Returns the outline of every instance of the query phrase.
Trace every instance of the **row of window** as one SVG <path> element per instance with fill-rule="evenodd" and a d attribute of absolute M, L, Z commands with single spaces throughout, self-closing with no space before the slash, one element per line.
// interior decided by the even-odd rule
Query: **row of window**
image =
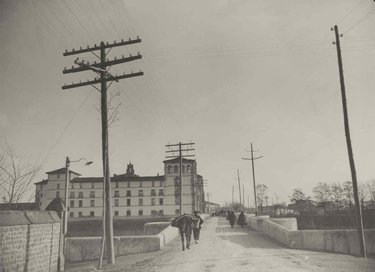
<path fill-rule="evenodd" d="M 114 197 L 120 197 L 120 191 L 116 190 L 114 192 Z M 159 196 L 163 196 L 164 195 L 164 191 L 163 189 L 159 189 L 158 194 Z M 91 191 L 89 195 L 90 198 L 95 198 L 95 191 Z M 143 191 L 144 190 L 138 190 L 138 196 L 142 197 L 144 196 Z M 150 195 L 151 196 L 156 196 L 156 190 L 154 189 L 152 189 Z M 84 194 L 83 192 L 79 192 L 78 194 L 78 198 L 84 198 Z M 126 195 L 127 197 L 131 197 L 131 191 L 129 190 L 127 190 Z M 70 198 L 75 198 L 75 192 L 70 192 Z M 56 191 L 56 197 L 59 198 L 60 196 L 60 192 L 58 191 Z"/>
<path fill-rule="evenodd" d="M 179 171 L 179 167 L 177 165 L 173 166 L 172 165 L 168 165 L 167 170 L 168 173 L 178 173 Z M 186 170 L 187 173 L 191 173 L 192 171 L 192 167 L 191 165 L 187 165 Z M 185 173 L 185 165 L 182 165 L 182 173 Z"/>
<path fill-rule="evenodd" d="M 114 205 L 115 207 L 119 206 L 119 199 L 114 199 Z M 156 200 L 155 198 L 151 198 L 151 205 L 154 206 L 156 205 Z M 138 206 L 143 206 L 143 199 L 138 199 Z M 78 206 L 76 207 L 83 207 L 83 202 L 82 200 L 78 200 Z M 95 200 L 90 200 L 90 207 L 95 207 Z M 70 207 L 75 207 L 75 203 L 77 203 L 73 200 L 71 200 L 70 203 Z M 164 203 L 164 202 L 163 198 L 159 198 L 159 204 L 157 205 L 163 205 Z M 131 199 L 127 199 L 127 206 L 131 206 Z"/>
<path fill-rule="evenodd" d="M 162 181 L 157 182 L 153 181 L 151 181 L 151 187 L 155 187 L 157 186 L 162 187 L 164 186 L 164 182 Z M 139 185 L 135 187 L 143 187 L 143 185 L 144 181 L 133 182 L 127 181 L 127 187 L 129 188 L 131 187 L 131 183 L 136 183 Z M 75 189 L 75 187 L 79 187 L 79 189 L 83 189 L 83 183 L 74 183 L 72 182 L 70 187 L 72 188 L 70 189 Z M 94 189 L 95 187 L 95 182 L 91 182 L 91 189 Z M 115 188 L 119 188 L 119 182 L 115 182 Z M 57 188 L 59 191 L 60 187 L 60 184 L 57 184 Z"/>
<path fill-rule="evenodd" d="M 158 216 L 156 215 L 162 216 L 164 215 L 164 211 L 162 210 L 156 211 L 158 210 L 152 210 L 151 213 L 152 216 Z M 80 211 L 76 214 L 74 212 L 70 212 L 70 217 L 75 217 L 75 215 L 77 215 L 79 217 L 83 217 L 83 213 Z M 132 215 L 130 210 L 127 210 L 126 212 L 126 216 L 130 216 Z M 139 210 L 138 212 L 138 216 L 143 216 L 143 210 Z M 114 216 L 120 216 L 120 215 L 119 211 L 114 211 Z M 95 212 L 94 211 L 90 211 L 90 215 L 88 216 L 95 216 Z M 97 214 L 96 216 L 100 216 L 103 214 L 99 213 L 101 214 Z M 176 214 L 179 214 L 179 212 L 176 212 Z M 177 209 L 176 211 L 178 211 Z"/>

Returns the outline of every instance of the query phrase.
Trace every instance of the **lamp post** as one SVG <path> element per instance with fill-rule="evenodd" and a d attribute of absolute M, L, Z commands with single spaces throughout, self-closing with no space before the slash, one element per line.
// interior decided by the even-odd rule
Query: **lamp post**
<path fill-rule="evenodd" d="M 65 196 L 64 200 L 65 204 L 64 219 L 64 226 L 63 231 L 64 237 L 67 233 L 68 209 L 68 194 L 70 179 L 70 172 L 69 167 L 71 162 L 78 162 L 82 160 L 84 160 L 86 161 L 85 165 L 87 166 L 93 163 L 93 161 L 89 161 L 85 158 L 81 158 L 77 160 L 70 160 L 68 156 L 66 158 L 65 166 L 66 170 L 65 181 Z"/>

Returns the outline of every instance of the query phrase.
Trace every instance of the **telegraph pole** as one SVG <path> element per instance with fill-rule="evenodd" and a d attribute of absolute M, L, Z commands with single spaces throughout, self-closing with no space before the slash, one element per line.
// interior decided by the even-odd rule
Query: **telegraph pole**
<path fill-rule="evenodd" d="M 232 207 L 234 207 L 234 185 L 232 185 Z"/>
<path fill-rule="evenodd" d="M 256 160 L 261 158 L 264 156 L 261 156 L 254 158 L 253 152 L 254 153 L 252 142 L 251 144 L 251 158 L 241 158 L 244 160 L 251 160 L 252 164 L 252 173 L 253 183 L 254 197 L 255 211 L 257 216 L 258 214 L 258 208 L 257 203 L 256 188 L 255 173 L 254 160 Z"/>
<path fill-rule="evenodd" d="M 183 151 L 184 152 L 194 151 L 195 149 L 191 147 L 196 143 L 182 143 L 180 142 L 176 144 L 169 144 L 165 146 L 170 149 L 165 152 L 168 153 L 174 153 L 178 152 L 178 156 L 173 155 L 169 156 L 166 156 L 166 158 L 179 158 L 179 177 L 180 185 L 179 183 L 180 195 L 180 201 L 179 210 L 181 216 L 183 214 L 182 207 L 183 209 L 182 201 L 183 199 L 182 194 L 183 190 L 182 179 L 182 158 L 185 157 L 194 157 L 194 155 L 188 154 L 183 155 Z M 194 175 L 195 175 L 196 171 L 195 166 L 192 170 Z M 183 149 L 186 145 L 187 147 Z M 194 186 L 196 186 L 195 183 Z"/>
<path fill-rule="evenodd" d="M 103 196 L 103 241 L 101 253 L 104 251 L 104 241 L 105 239 L 107 250 L 107 264 L 115 264 L 114 244 L 113 235 L 113 225 L 112 202 L 110 178 L 108 142 L 108 116 L 107 93 L 109 86 L 106 85 L 109 81 L 111 86 L 113 80 L 117 82 L 122 79 L 144 75 L 140 70 L 139 72 L 120 75 L 113 75 L 108 72 L 110 68 L 115 65 L 140 59 L 143 57 L 139 54 L 135 56 L 124 57 L 117 59 L 116 57 L 112 60 L 105 59 L 107 56 L 110 50 L 115 47 L 124 46 L 142 42 L 137 36 L 137 39 L 124 41 L 116 42 L 109 44 L 102 41 L 99 46 L 95 44 L 93 47 L 81 48 L 76 50 L 66 51 L 62 55 L 68 56 L 86 53 L 91 53 L 99 58 L 99 62 L 94 61 L 93 63 L 78 60 L 78 57 L 74 62 L 79 66 L 68 68 L 70 69 L 64 68 L 63 73 L 64 74 L 86 71 L 93 71 L 99 75 L 93 80 L 87 80 L 86 82 L 72 83 L 68 85 L 61 86 L 63 90 L 86 86 L 90 85 L 96 89 L 101 93 L 101 113 L 102 135 L 102 149 L 103 171 L 103 187 L 104 191 Z M 99 261 L 99 268 L 101 268 L 102 262 L 102 254 Z M 100 84 L 100 89 L 95 86 L 95 84 Z M 95 52 L 99 51 L 99 57 Z"/>
<path fill-rule="evenodd" d="M 238 181 L 239 190 L 239 194 L 240 206 L 242 202 L 241 195 L 241 189 L 240 180 L 239 173 L 239 169 L 237 169 Z"/>
<path fill-rule="evenodd" d="M 359 242 L 360 246 L 360 253 L 365 259 L 367 255 L 366 250 L 365 238 L 364 234 L 362 212 L 358 194 L 358 190 L 356 172 L 353 153 L 351 143 L 348 115 L 347 106 L 345 86 L 343 69 L 343 65 L 341 53 L 340 41 L 340 37 L 337 24 L 335 25 L 333 30 L 331 27 L 332 32 L 334 29 L 335 33 L 336 42 L 333 43 L 336 44 L 337 52 L 338 63 L 340 82 L 341 87 L 342 103 L 343 108 L 344 124 L 346 139 L 349 161 L 351 173 L 353 189 L 353 193 L 355 204 L 355 212 L 358 231 Z"/>

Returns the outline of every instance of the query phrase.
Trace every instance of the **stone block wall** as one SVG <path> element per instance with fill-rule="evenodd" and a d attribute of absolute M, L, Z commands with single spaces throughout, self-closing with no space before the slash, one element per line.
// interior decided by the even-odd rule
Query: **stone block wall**
<path fill-rule="evenodd" d="M 58 271 L 58 263 L 60 240 L 60 220 L 54 212 L 43 212 L 39 211 L 31 212 L 9 211 L 0 211 L 0 272 L 13 271 Z"/>

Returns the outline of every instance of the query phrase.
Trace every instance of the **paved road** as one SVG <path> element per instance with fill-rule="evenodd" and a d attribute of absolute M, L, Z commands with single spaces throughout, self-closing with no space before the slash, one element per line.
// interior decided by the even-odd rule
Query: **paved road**
<path fill-rule="evenodd" d="M 301 272 L 307 271 L 326 272 L 375 272 L 375 260 L 359 258 L 340 254 L 333 254 L 310 251 L 288 249 L 261 233 L 253 231 L 247 228 L 241 228 L 237 226 L 232 230 L 224 218 L 210 218 L 202 225 L 201 240 L 199 244 L 193 244 L 190 250 L 181 251 L 181 240 L 176 239 L 161 250 L 156 252 L 125 256 L 116 258 L 116 264 L 111 266 L 105 266 L 103 271 L 133 271 L 188 272 L 241 271 L 252 272 L 275 271 L 280 272 L 285 271 L 292 272 L 296 271 Z M 69 266 L 69 271 L 93 271 L 94 263 Z"/>

